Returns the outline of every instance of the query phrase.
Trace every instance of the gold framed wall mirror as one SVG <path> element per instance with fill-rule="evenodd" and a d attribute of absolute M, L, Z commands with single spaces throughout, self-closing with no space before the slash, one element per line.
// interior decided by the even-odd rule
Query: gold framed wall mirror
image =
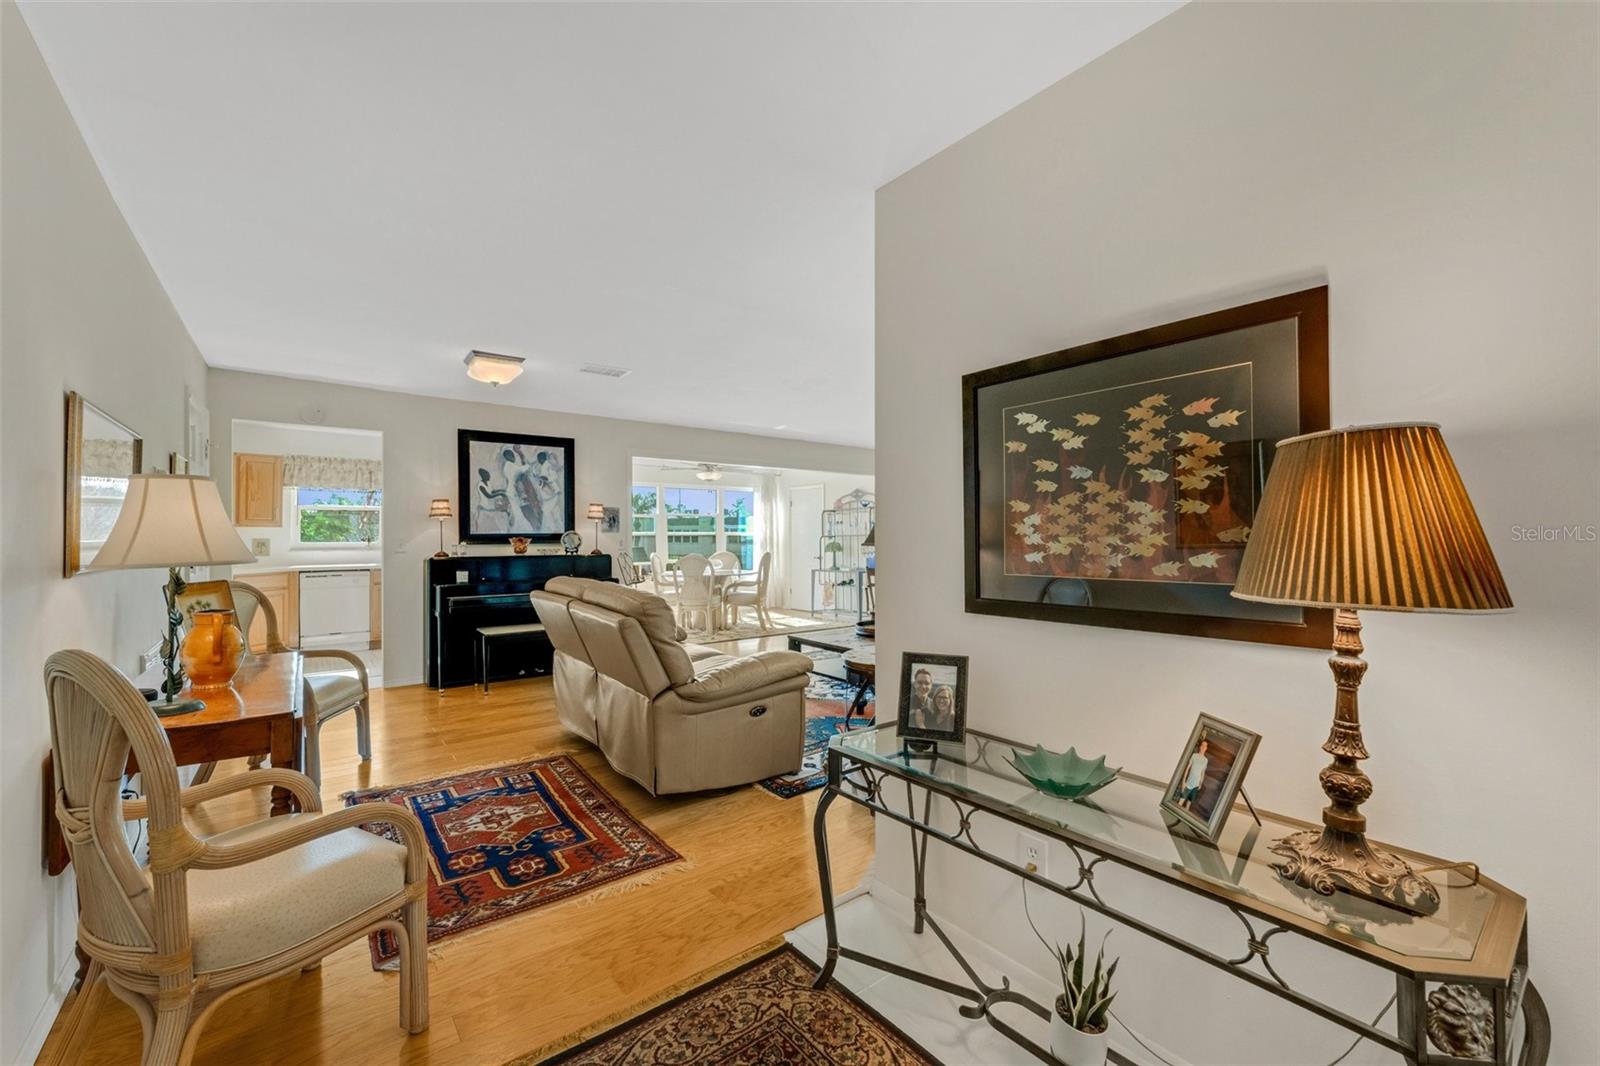
<path fill-rule="evenodd" d="M 140 435 L 73 391 L 66 394 L 65 510 L 64 533 L 64 577 L 71 577 L 89 565 L 115 523 L 127 491 L 129 477 L 139 472 L 142 465 L 142 439 Z"/>

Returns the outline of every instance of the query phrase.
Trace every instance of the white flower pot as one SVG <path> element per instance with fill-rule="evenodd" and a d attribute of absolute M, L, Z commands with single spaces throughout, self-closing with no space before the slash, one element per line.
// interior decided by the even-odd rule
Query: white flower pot
<path fill-rule="evenodd" d="M 1068 1066 L 1105 1066 L 1107 1059 L 1108 1033 L 1104 1030 L 1097 1033 L 1083 1032 L 1072 1027 L 1058 1012 L 1052 1011 L 1050 1033 L 1050 1049 L 1053 1056 Z"/>

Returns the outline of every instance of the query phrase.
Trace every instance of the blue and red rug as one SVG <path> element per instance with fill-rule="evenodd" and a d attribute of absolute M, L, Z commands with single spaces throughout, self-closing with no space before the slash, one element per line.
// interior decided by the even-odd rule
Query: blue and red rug
<path fill-rule="evenodd" d="M 806 724 L 805 755 L 800 769 L 794 774 L 777 776 L 758 782 L 758 786 L 781 798 L 792 798 L 823 787 L 826 782 L 826 751 L 830 738 L 841 730 L 856 689 L 854 685 L 833 679 L 813 676 L 806 690 Z M 874 722 L 874 701 L 869 699 L 862 714 L 858 713 L 850 724 L 852 729 L 870 727 Z"/>
<path fill-rule="evenodd" d="M 558 755 L 394 787 L 345 793 L 346 805 L 385 802 L 409 808 L 422 822 L 429 849 L 428 938 L 431 943 L 531 909 L 561 901 L 680 860 L 681 856 L 642 825 L 569 756 Z M 383 931 L 370 937 L 374 968 L 383 968 L 398 957 L 394 935 Z M 393 829 L 374 825 L 372 831 L 396 839 Z"/>

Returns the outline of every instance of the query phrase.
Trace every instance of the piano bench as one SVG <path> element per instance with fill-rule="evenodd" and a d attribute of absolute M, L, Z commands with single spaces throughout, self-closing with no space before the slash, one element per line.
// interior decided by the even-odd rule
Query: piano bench
<path fill-rule="evenodd" d="M 490 685 L 490 652 L 495 645 L 507 641 L 525 642 L 528 637 L 548 644 L 544 625 L 539 623 L 516 624 L 478 627 L 475 662 L 477 676 L 482 692 L 488 693 Z"/>

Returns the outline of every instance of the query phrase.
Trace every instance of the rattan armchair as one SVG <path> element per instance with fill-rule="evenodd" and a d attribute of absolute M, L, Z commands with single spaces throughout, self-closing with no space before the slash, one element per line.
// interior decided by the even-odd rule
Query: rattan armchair
<path fill-rule="evenodd" d="M 80 906 L 78 942 L 115 994 L 138 1014 L 144 1034 L 144 1064 L 187 1064 L 206 1021 L 225 999 L 275 977 L 313 967 L 329 952 L 378 930 L 391 930 L 400 945 L 400 1024 L 413 1034 L 428 1028 L 427 937 L 427 853 L 421 823 L 405 808 L 375 803 L 322 814 L 318 790 L 306 776 L 284 769 L 259 770 L 180 790 L 171 748 L 155 714 L 128 680 L 96 655 L 74 650 L 52 654 L 45 667 L 53 752 L 55 809 L 73 860 Z M 195 836 L 183 819 L 184 810 L 228 793 L 277 786 L 292 791 L 302 813 L 259 821 L 204 838 Z M 124 821 L 148 818 L 149 864 L 141 868 L 128 847 Z M 123 802 L 119 792 L 130 749 L 139 766 L 145 798 Z M 376 823 L 391 828 L 399 843 L 358 827 Z"/>
<path fill-rule="evenodd" d="M 303 709 L 303 770 L 320 787 L 321 783 L 320 728 L 331 719 L 348 711 L 355 712 L 358 754 L 363 762 L 371 759 L 370 685 L 366 665 L 356 653 L 340 649 L 317 649 L 303 651 L 304 688 Z M 270 653 L 290 650 L 282 641 L 275 610 L 269 600 L 255 587 L 241 581 L 229 581 L 240 629 L 247 635 L 257 613 L 262 616 L 266 635 L 266 650 Z M 201 782 L 209 778 L 213 767 L 207 763 L 195 780 Z M 259 765 L 260 759 L 253 759 L 252 766 Z"/>

